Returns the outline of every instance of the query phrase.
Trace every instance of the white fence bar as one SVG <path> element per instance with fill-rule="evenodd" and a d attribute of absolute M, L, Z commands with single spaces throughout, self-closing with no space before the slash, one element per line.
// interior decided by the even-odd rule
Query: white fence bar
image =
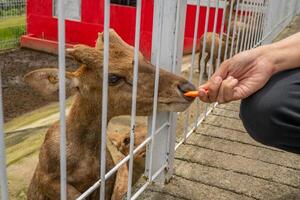
<path fill-rule="evenodd" d="M 249 5 L 250 3 L 250 9 L 248 9 L 248 13 L 247 17 L 248 17 L 246 28 L 247 26 L 245 34 L 245 39 L 243 43 L 244 43 L 243 46 L 243 51 L 246 50 L 247 50 L 248 42 L 249 35 L 250 33 L 252 18 L 252 13 L 253 15 L 252 11 L 253 7 L 252 8 L 253 4 L 252 2 L 248 2 Z"/>
<path fill-rule="evenodd" d="M 260 30 L 258 38 L 258 45 L 261 45 L 262 44 L 262 40 L 264 36 L 264 30 L 266 27 L 266 20 L 267 12 L 266 14 L 268 4 L 268 0 L 265 0 L 263 1 L 262 12 Z"/>
<path fill-rule="evenodd" d="M 225 7 L 224 5 L 223 9 L 224 7 L 223 12 L 221 26 L 221 30 L 219 36 L 220 34 L 220 41 L 223 41 L 224 32 L 225 30 L 224 31 L 225 27 L 226 15 L 227 10 L 226 1 L 225 2 Z M 219 68 L 221 61 L 222 45 L 219 45 L 218 54 L 217 60 L 217 64 L 216 69 Z"/>
<path fill-rule="evenodd" d="M 67 198 L 67 176 L 66 149 L 66 128 L 65 111 L 66 105 L 65 101 L 66 97 L 65 84 L 65 25 L 64 6 L 64 2 L 63 0 L 59 0 L 58 3 L 58 51 L 59 59 L 58 57 L 59 73 L 59 97 L 60 119 L 60 180 L 61 200 L 66 200 Z"/>
<path fill-rule="evenodd" d="M 208 73 L 208 77 L 210 77 L 212 73 L 212 67 L 214 67 L 216 66 L 213 66 L 214 60 L 214 52 L 215 46 L 216 34 L 217 22 L 219 11 L 219 0 L 216 0 L 216 5 L 214 18 L 213 35 L 211 50 L 211 54 L 209 62 L 210 67 L 209 68 Z"/>
<path fill-rule="evenodd" d="M 195 57 L 197 45 L 198 31 L 199 24 L 200 6 L 200 0 L 197 0 L 196 9 L 195 21 L 194 28 L 193 40 L 192 53 L 191 65 L 189 71 L 189 81 L 193 81 L 192 80 L 194 70 L 195 62 Z M 185 115 L 185 119 L 184 134 L 184 141 L 186 140 L 189 126 L 189 120 L 190 112 L 190 108 L 186 111 Z M 202 72 L 203 74 L 203 70 L 200 70 L 199 72 L 200 76 Z"/>
<path fill-rule="evenodd" d="M 230 5 L 229 18 L 227 26 L 228 26 L 227 29 L 227 35 L 225 47 L 224 59 L 225 61 L 228 57 L 228 53 L 229 39 L 231 33 L 230 28 L 231 30 L 231 22 L 233 9 L 234 3 L 234 1 L 230 1 Z"/>
<path fill-rule="evenodd" d="M 108 77 L 109 55 L 109 42 L 110 10 L 110 0 L 105 0 L 104 3 L 104 44 L 103 65 L 103 73 L 102 78 L 103 76 L 102 91 L 102 113 L 101 134 L 101 148 L 100 156 L 101 154 L 100 161 L 100 176 L 101 180 L 100 193 L 100 200 L 105 200 L 105 184 L 106 162 L 106 143 L 107 127 L 108 95 Z"/>
<path fill-rule="evenodd" d="M 255 17 L 254 28 L 254 32 L 251 39 L 251 48 L 255 48 L 255 47 L 257 40 L 256 40 L 259 30 L 260 17 L 261 11 L 261 6 L 262 4 L 260 0 L 259 2 L 257 2 L 256 14 Z"/>
<path fill-rule="evenodd" d="M 234 20 L 234 24 L 232 36 L 231 46 L 230 53 L 230 57 L 232 57 L 233 56 L 234 46 L 238 44 L 236 42 L 235 44 L 236 33 L 236 29 L 238 17 L 239 13 L 238 14 L 240 5 L 240 0 L 237 0 L 235 13 Z"/>
<path fill-rule="evenodd" d="M 155 142 L 154 133 L 156 129 L 157 107 L 158 101 L 158 97 L 159 77 L 159 72 L 160 68 L 159 68 L 161 52 L 162 34 L 163 25 L 164 7 L 164 1 L 160 4 L 158 8 L 160 12 L 158 13 L 162 16 L 159 18 L 158 25 L 158 33 L 157 40 L 153 40 L 156 44 L 158 42 L 157 50 L 157 54 L 155 60 L 155 82 L 154 89 L 153 108 L 152 122 L 148 124 L 151 124 L 151 139 L 149 155 L 149 170 L 148 174 L 149 182 L 152 182 L 152 175 L 155 173 L 153 169 L 153 156 L 154 146 Z M 159 166 L 162 163 L 158 163 Z"/>
<path fill-rule="evenodd" d="M 236 43 L 235 53 L 236 55 L 239 51 L 241 44 L 241 36 L 242 28 L 240 25 L 238 28 L 237 42 Z M 239 20 L 241 23 L 245 23 L 244 21 L 245 17 L 244 16 L 245 4 L 245 0 L 242 0 L 241 11 L 239 12 L 241 12 Z M 237 0 L 239 1 L 241 0 Z M 244 30 L 244 27 L 243 28 Z"/>
<path fill-rule="evenodd" d="M 251 49 L 252 48 L 251 43 L 252 45 L 252 37 L 254 33 L 256 16 L 257 7 L 257 3 L 255 1 L 253 5 L 252 19 L 250 27 L 250 31 L 247 45 L 247 49 Z"/>
<path fill-rule="evenodd" d="M 249 30 L 250 18 L 250 12 L 248 8 L 247 10 L 248 6 L 248 2 L 249 3 L 247 0 L 247 5 L 245 5 L 246 9 L 245 7 L 245 27 L 242 32 L 242 38 L 239 52 L 243 51 L 244 49 L 245 51 L 246 41 L 246 36 Z"/>
<path fill-rule="evenodd" d="M 253 30 L 252 32 L 254 18 L 255 4 L 254 2 L 251 2 L 251 10 L 249 11 L 250 13 L 250 18 L 249 27 L 248 31 L 246 35 L 245 48 L 244 50 L 248 50 L 250 47 L 250 40 Z"/>
<path fill-rule="evenodd" d="M 209 64 L 208 75 L 208 79 L 212 76 L 213 70 L 216 66 L 213 64 L 215 63 L 214 56 L 215 42 L 216 38 L 216 34 L 217 22 L 219 10 L 219 0 L 216 0 L 216 5 L 214 17 L 214 18 L 213 35 L 211 48 L 210 50 L 210 54 L 211 54 L 210 58 L 208 62 Z M 209 106 L 209 104 L 205 104 L 205 112 L 206 114 Z M 221 42 L 218 44 L 221 45 Z M 205 113 L 205 117 L 207 116 Z"/>
<path fill-rule="evenodd" d="M 135 32 L 135 36 L 134 63 L 133 80 L 132 99 L 131 122 L 130 143 L 129 155 L 130 155 L 128 170 L 129 170 L 128 175 L 128 184 L 127 195 L 127 199 L 131 198 L 132 181 L 133 169 L 133 163 L 134 155 L 133 157 L 134 143 L 135 136 L 136 116 L 136 106 L 137 94 L 138 74 L 139 54 L 140 35 L 141 17 L 141 0 L 137 0 L 136 9 L 136 17 Z"/>
<path fill-rule="evenodd" d="M 0 196 L 2 200 L 7 200 L 8 198 L 8 186 L 6 168 L 6 163 L 5 146 L 4 137 L 5 139 L 4 124 L 3 107 L 3 103 L 2 84 L 2 79 L 1 70 L 3 69 L 0 69 L 0 178 L 1 196 Z"/>
<path fill-rule="evenodd" d="M 263 16 L 263 12 L 264 2 L 262 1 L 259 6 L 258 19 L 257 27 L 257 31 L 255 33 L 254 41 L 254 45 L 257 46 L 259 42 L 260 37 L 259 39 L 259 37 L 261 32 L 262 26 Z"/>
<path fill-rule="evenodd" d="M 159 1 L 161 0 L 154 0 L 154 14 L 153 25 L 152 46 L 152 50 L 151 59 L 152 63 L 157 63 L 156 66 L 164 66 L 164 69 L 168 70 L 172 70 L 173 62 L 173 57 L 176 56 L 177 63 L 176 65 L 178 69 L 175 69 L 175 71 L 180 72 L 183 46 L 183 31 L 179 33 L 178 37 L 177 46 L 177 51 L 175 56 L 174 51 L 175 46 L 174 42 L 176 30 L 176 23 L 177 1 L 171 0 Z M 174 141 L 175 134 L 175 130 L 171 131 L 168 129 L 171 127 L 176 127 L 176 122 L 172 120 L 170 123 L 170 127 L 165 128 L 162 133 L 156 136 L 152 136 L 154 141 L 152 142 L 153 146 L 151 149 L 147 148 L 146 161 L 146 175 L 148 175 L 151 182 L 151 177 L 163 164 L 167 162 L 169 156 L 169 146 L 168 142 Z M 166 112 L 167 113 L 160 113 L 149 118 L 148 124 L 152 124 L 153 125 L 148 127 L 148 136 L 150 135 L 149 133 L 153 133 L 153 129 L 156 129 L 166 122 L 173 118 L 170 113 Z M 165 174 L 160 174 L 155 182 L 164 183 Z M 186 1 L 182 1 L 182 14 L 186 6 Z M 184 30 L 184 23 L 181 23 L 179 29 L 180 30 Z M 182 15 L 181 21 L 185 23 L 185 15 L 180 14 Z M 155 124 L 151 121 L 156 116 L 156 120 Z M 151 154 L 155 156 L 151 160 Z M 169 138 L 168 133 L 171 134 Z"/>
<path fill-rule="evenodd" d="M 174 44 L 172 64 L 172 68 L 171 72 L 176 74 L 180 74 L 181 72 L 182 60 L 184 45 L 184 31 L 185 27 L 186 19 L 187 1 L 185 0 L 177 0 L 176 19 L 176 23 L 174 40 L 173 42 Z M 168 138 L 167 142 L 168 146 L 167 153 L 167 164 L 165 178 L 165 182 L 169 182 L 173 174 L 174 170 L 175 145 L 176 141 L 176 129 L 177 115 L 176 113 L 172 113 L 171 112 L 169 122 L 174 126 L 170 126 L 168 134 Z"/>
<path fill-rule="evenodd" d="M 259 29 L 258 26 L 259 17 L 260 9 L 260 2 L 257 2 L 256 4 L 255 19 L 254 18 L 253 32 L 252 34 L 250 47 L 253 48 L 255 44 L 255 37 Z"/>
<path fill-rule="evenodd" d="M 200 69 L 198 85 L 201 85 L 203 81 L 203 77 L 206 66 L 207 68 L 205 61 L 206 52 L 205 54 L 206 47 L 207 35 L 208 30 L 210 10 L 210 4 L 211 0 L 208 0 L 208 4 L 206 8 L 206 9 L 205 28 L 203 36 L 204 36 L 203 44 L 202 49 L 199 50 L 202 51 L 202 56 L 200 62 Z M 193 126 L 197 127 L 198 122 L 200 115 L 200 101 L 197 97 L 196 101 L 197 105 L 195 121 L 195 125 Z"/>

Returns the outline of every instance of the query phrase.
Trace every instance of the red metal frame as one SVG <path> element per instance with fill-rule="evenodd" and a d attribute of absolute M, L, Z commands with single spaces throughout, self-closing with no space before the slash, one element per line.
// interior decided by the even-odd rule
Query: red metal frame
<path fill-rule="evenodd" d="M 57 18 L 53 17 L 53 9 L 52 0 L 27 0 L 27 35 L 21 37 L 21 46 L 35 49 L 53 53 L 57 53 L 57 38 L 58 34 L 57 25 Z M 84 44 L 94 46 L 97 38 L 98 32 L 102 32 L 103 28 L 103 20 L 104 0 L 81 0 L 81 21 L 76 21 L 66 20 L 66 43 L 70 46 L 74 44 Z M 111 7 L 111 14 L 110 27 L 114 28 L 119 35 L 127 42 L 132 45 L 134 44 L 135 20 L 135 7 L 112 4 Z M 143 0 L 142 6 L 141 27 L 141 40 L 140 49 L 146 57 L 150 57 L 152 38 L 153 14 L 153 0 Z M 184 48 L 185 54 L 191 51 L 192 46 L 196 9 L 196 5 L 188 5 L 187 10 Z M 198 36 L 199 37 L 203 34 L 206 11 L 206 7 L 201 7 L 200 14 L 200 22 Z M 211 8 L 208 31 L 212 31 L 213 27 L 213 21 L 215 9 Z M 222 11 L 219 15 L 217 32 L 219 32 L 221 25 Z"/>

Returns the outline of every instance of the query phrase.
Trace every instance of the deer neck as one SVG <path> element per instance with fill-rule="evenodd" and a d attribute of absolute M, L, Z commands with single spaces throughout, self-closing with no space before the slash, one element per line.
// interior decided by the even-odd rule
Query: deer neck
<path fill-rule="evenodd" d="M 91 148 L 99 147 L 101 143 L 101 128 L 102 114 L 101 116 L 102 111 L 101 107 L 102 103 L 100 102 L 95 103 L 78 95 L 75 97 L 74 102 L 71 107 L 70 112 L 68 116 L 66 121 L 67 125 L 67 133 L 68 141 L 72 142 L 81 146 L 82 148 L 82 145 Z M 108 115 L 107 123 L 112 118 Z"/>

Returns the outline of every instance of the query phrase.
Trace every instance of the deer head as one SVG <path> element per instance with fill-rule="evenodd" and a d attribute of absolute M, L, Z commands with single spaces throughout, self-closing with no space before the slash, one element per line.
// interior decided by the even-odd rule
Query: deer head
<path fill-rule="evenodd" d="M 92 48 L 84 45 L 76 45 L 72 48 L 67 50 L 68 55 L 80 63 L 78 70 L 74 72 L 66 72 L 66 85 L 68 89 L 72 89 L 76 94 L 76 98 L 81 100 L 86 105 L 93 110 L 101 111 L 103 67 L 103 33 L 100 33 L 96 48 Z M 109 34 L 110 41 L 109 56 L 109 75 L 108 80 L 109 84 L 108 103 L 108 114 L 109 118 L 119 115 L 127 115 L 131 113 L 131 107 L 133 79 L 133 47 L 127 44 L 117 35 L 115 31 L 111 30 Z M 174 111 L 178 112 L 183 111 L 192 103 L 193 99 L 185 97 L 183 94 L 187 91 L 194 90 L 194 86 L 186 80 L 180 77 L 161 69 L 160 71 L 159 86 L 158 111 Z M 137 115 L 149 115 L 152 111 L 154 87 L 155 67 L 145 59 L 140 52 L 139 63 L 137 105 Z M 32 88 L 44 94 L 48 95 L 58 91 L 58 70 L 46 68 L 33 71 L 27 74 L 24 79 Z"/>
<path fill-rule="evenodd" d="M 125 156 L 129 154 L 130 138 L 130 130 L 125 130 L 127 131 L 117 132 L 110 132 L 108 135 L 109 138 L 112 143 L 121 153 L 125 155 Z M 138 125 L 135 127 L 134 146 L 135 147 L 136 147 L 142 143 L 146 139 L 147 135 L 147 128 L 146 126 Z M 138 152 L 136 156 L 140 158 L 144 157 L 146 153 L 146 148 L 143 148 Z"/>

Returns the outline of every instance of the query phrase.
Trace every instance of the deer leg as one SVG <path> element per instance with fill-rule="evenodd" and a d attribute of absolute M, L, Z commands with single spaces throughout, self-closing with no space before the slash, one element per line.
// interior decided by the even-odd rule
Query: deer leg
<path fill-rule="evenodd" d="M 47 191 L 47 193 L 45 193 L 45 197 L 46 196 L 50 199 L 60 199 L 60 181 L 59 179 L 55 179 L 55 180 L 44 181 L 44 183 L 42 180 L 43 185 L 44 186 L 42 187 L 47 189 L 43 191 Z M 69 184 L 67 184 L 67 199 L 69 200 L 73 200 L 80 196 L 81 194 L 76 188 Z M 46 180 L 47 178 L 43 179 Z M 34 200 L 36 199 L 31 199 Z"/>
<path fill-rule="evenodd" d="M 213 61 L 212 65 L 213 63 L 212 70 L 213 68 L 212 73 L 213 74 L 216 70 L 217 58 L 214 58 Z"/>
<path fill-rule="evenodd" d="M 200 41 L 199 54 L 198 66 L 198 70 L 200 74 L 201 72 L 201 66 L 202 52 L 202 41 Z"/>
<path fill-rule="evenodd" d="M 204 74 L 207 78 L 208 77 L 207 68 L 207 64 L 211 56 L 210 52 L 207 52 L 207 55 L 205 59 L 204 73 Z"/>
<path fill-rule="evenodd" d="M 123 164 L 119 169 L 117 172 L 116 180 L 115 183 L 113 193 L 111 199 L 112 200 L 118 200 L 122 199 L 125 194 L 127 193 L 128 183 L 128 169 L 127 164 Z"/>

